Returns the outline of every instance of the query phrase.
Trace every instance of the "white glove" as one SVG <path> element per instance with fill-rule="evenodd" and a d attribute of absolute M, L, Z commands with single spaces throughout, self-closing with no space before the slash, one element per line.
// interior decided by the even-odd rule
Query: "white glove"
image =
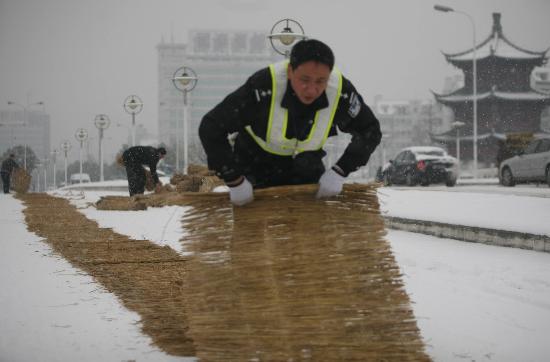
<path fill-rule="evenodd" d="M 253 188 L 250 182 L 245 178 L 244 178 L 243 182 L 237 186 L 229 187 L 230 200 L 233 204 L 238 206 L 242 206 L 254 200 L 253 192 Z"/>
<path fill-rule="evenodd" d="M 319 198 L 329 197 L 337 195 L 341 193 L 345 179 L 345 178 L 332 169 L 329 169 L 322 175 L 319 181 L 319 188 L 316 197 Z"/>

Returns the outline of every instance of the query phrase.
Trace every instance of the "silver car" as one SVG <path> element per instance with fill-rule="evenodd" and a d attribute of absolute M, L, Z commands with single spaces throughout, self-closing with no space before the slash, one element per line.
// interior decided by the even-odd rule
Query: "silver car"
<path fill-rule="evenodd" d="M 531 141 L 521 154 L 505 160 L 500 164 L 499 175 L 500 183 L 505 186 L 513 186 L 517 183 L 526 182 L 546 182 L 550 187 L 550 138 L 542 138 Z"/>

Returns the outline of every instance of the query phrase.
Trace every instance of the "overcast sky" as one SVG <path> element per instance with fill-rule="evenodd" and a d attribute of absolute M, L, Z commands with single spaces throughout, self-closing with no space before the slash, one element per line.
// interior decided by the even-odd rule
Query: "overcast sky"
<path fill-rule="evenodd" d="M 458 14 L 435 12 L 432 7 L 436 3 L 447 5 L 470 14 L 475 19 L 478 40 L 484 39 L 490 32 L 493 12 L 501 12 L 504 32 L 511 41 L 529 50 L 542 51 L 550 47 L 550 0 L 299 0 L 264 1 L 240 0 L 0 0 L 0 109 L 6 109 L 8 99 L 21 103 L 44 101 L 52 122 L 52 148 L 57 147 L 64 138 L 74 143 L 74 131 L 80 127 L 87 128 L 91 136 L 97 137 L 97 131 L 93 125 L 94 116 L 101 113 L 109 115 L 113 124 L 130 125 L 130 116 L 124 112 L 122 104 L 126 96 L 137 93 L 146 105 L 137 120 L 155 134 L 158 103 L 156 46 L 162 38 L 187 43 L 187 30 L 193 28 L 222 29 L 264 29 L 267 35 L 275 22 L 284 18 L 293 18 L 301 23 L 307 35 L 327 42 L 335 51 L 337 62 L 347 78 L 351 79 L 368 103 L 372 104 L 374 95 L 380 94 L 387 99 L 431 99 L 430 89 L 441 91 L 445 76 L 455 74 L 456 70 L 446 63 L 440 51 L 453 52 L 464 50 L 472 46 L 472 27 L 467 18 Z M 126 129 L 112 126 L 106 133 L 106 150 L 116 150 L 126 139 Z"/>

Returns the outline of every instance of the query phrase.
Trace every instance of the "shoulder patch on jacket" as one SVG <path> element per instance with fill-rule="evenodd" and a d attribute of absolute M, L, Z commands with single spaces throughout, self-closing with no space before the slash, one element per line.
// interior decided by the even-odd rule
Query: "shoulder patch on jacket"
<path fill-rule="evenodd" d="M 355 92 L 353 92 L 350 97 L 348 112 L 351 117 L 354 118 L 358 115 L 361 109 L 361 102 L 359 98 Z"/>

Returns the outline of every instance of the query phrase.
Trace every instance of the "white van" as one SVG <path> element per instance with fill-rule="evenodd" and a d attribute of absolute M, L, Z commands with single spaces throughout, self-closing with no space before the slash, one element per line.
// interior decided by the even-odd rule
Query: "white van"
<path fill-rule="evenodd" d="M 71 174 L 69 183 L 72 184 L 79 184 L 80 182 L 81 174 L 82 176 L 82 183 L 90 183 L 91 181 L 90 176 L 86 173 L 81 173 L 83 174 L 77 173 L 72 175 Z"/>

